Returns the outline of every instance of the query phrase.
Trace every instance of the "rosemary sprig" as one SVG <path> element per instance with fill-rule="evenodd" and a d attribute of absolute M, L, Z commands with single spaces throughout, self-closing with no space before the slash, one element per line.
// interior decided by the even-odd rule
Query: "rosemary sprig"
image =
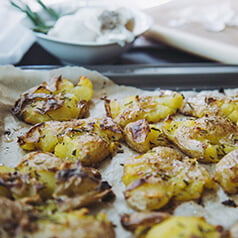
<path fill-rule="evenodd" d="M 29 6 L 21 0 L 11 0 L 10 3 L 13 6 L 26 14 L 31 21 L 33 22 L 34 26 L 33 30 L 38 32 L 47 33 L 52 26 L 47 25 L 44 20 L 40 17 L 40 15 L 35 12 L 33 12 Z M 53 9 L 46 6 L 41 0 L 37 0 L 37 1 L 42 7 L 50 16 L 56 20 L 60 17 L 58 13 L 56 13 Z"/>
<path fill-rule="evenodd" d="M 60 14 L 58 14 L 55 10 L 51 8 L 46 6 L 41 0 L 36 0 L 39 5 L 41 5 L 41 6 L 53 19 L 58 20 L 60 16 Z"/>

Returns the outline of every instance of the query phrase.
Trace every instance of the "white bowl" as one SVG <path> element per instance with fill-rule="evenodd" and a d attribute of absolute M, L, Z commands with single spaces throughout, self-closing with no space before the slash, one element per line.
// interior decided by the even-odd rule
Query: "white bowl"
<path fill-rule="evenodd" d="M 45 34 L 41 33 L 35 33 L 38 43 L 46 50 L 50 53 L 58 58 L 63 62 L 79 65 L 83 65 L 112 63 L 113 61 L 130 47 L 134 41 L 130 42 L 126 42 L 122 45 L 117 42 L 103 43 L 91 43 L 93 42 L 83 43 L 67 42 Z M 131 10 L 135 18 L 135 26 L 133 31 L 135 38 L 139 36 L 148 30 L 150 26 L 152 21 L 150 17 L 142 12 L 138 10 Z"/>

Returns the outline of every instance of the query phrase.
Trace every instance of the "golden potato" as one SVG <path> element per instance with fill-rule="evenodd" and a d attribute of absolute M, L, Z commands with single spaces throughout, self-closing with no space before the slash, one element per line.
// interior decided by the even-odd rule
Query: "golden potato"
<path fill-rule="evenodd" d="M 185 153 L 190 156 L 195 158 L 202 162 L 206 163 L 217 162 L 225 155 L 231 151 L 238 148 L 238 129 L 236 125 L 232 123 L 229 119 L 223 117 L 213 116 L 208 116 L 197 119 L 191 118 L 179 121 L 174 118 L 170 117 L 164 122 L 162 127 L 164 132 L 169 139 Z"/>
<path fill-rule="evenodd" d="M 119 125 L 113 122 L 111 118 L 95 119 L 82 119 L 63 122 L 51 121 L 38 124 L 29 129 L 29 131 L 24 135 L 18 138 L 18 142 L 21 148 L 28 150 L 35 150 L 39 149 L 45 152 L 53 152 L 58 157 L 74 161 L 79 160 L 85 165 L 95 165 L 115 152 L 119 145 L 117 141 L 121 140 L 123 137 L 122 131 Z"/>
<path fill-rule="evenodd" d="M 124 133 L 126 142 L 132 149 L 138 152 L 143 153 L 147 152 L 150 149 L 157 146 L 165 146 L 170 144 L 166 137 L 161 128 L 161 126 L 157 125 L 150 124 L 144 119 L 127 124 L 124 129 Z"/>
<path fill-rule="evenodd" d="M 205 169 L 198 164 L 196 160 L 193 159 L 183 158 L 181 154 L 174 149 L 167 147 L 155 147 L 150 151 L 142 155 L 128 158 L 124 165 L 124 174 L 122 178 L 123 181 L 126 186 L 125 197 L 129 205 L 135 209 L 140 211 L 149 210 L 156 210 L 166 205 L 172 198 L 176 201 L 186 201 L 200 198 L 202 193 L 206 188 L 210 189 L 214 188 L 214 183 Z"/>
<path fill-rule="evenodd" d="M 113 224 L 109 221 L 104 213 L 100 213 L 97 215 L 88 215 L 89 211 L 86 209 L 80 209 L 82 210 L 71 211 L 66 213 L 62 212 L 58 212 L 48 217 L 42 219 L 37 222 L 38 230 L 33 234 L 35 238 L 42 238 L 40 237 L 50 238 L 54 237 L 67 238 L 100 238 L 104 237 L 111 238 L 115 238 L 115 234 Z"/>
<path fill-rule="evenodd" d="M 80 233 L 80 238 L 100 238 L 102 237 L 115 238 L 115 235 L 113 226 L 104 213 L 100 213 L 96 215 L 90 215 L 89 210 L 85 209 L 70 211 L 66 213 L 53 210 L 49 213 L 46 214 L 47 206 L 41 205 L 34 205 L 34 207 L 21 201 L 12 201 L 3 197 L 0 197 L 0 233 L 2 238 L 19 238 L 23 237 L 42 238 L 42 237 L 47 238 L 57 237 L 64 238 L 78 238 Z"/>
<path fill-rule="evenodd" d="M 64 79 L 60 76 L 55 78 L 50 79 L 48 82 L 44 82 L 38 86 L 32 88 L 20 95 L 20 98 L 16 101 L 13 109 L 13 113 L 20 119 L 30 124 L 34 124 L 51 120 L 57 120 L 61 121 L 70 120 L 76 118 L 82 118 L 88 116 L 88 109 L 89 105 L 88 102 L 91 98 L 93 93 L 93 87 L 91 82 L 87 77 L 81 76 L 77 85 L 73 85 L 68 79 Z"/>
<path fill-rule="evenodd" d="M 194 237 L 199 238 L 222 238 L 221 234 L 214 225 L 212 225 L 206 222 L 204 218 L 196 217 L 185 217 L 179 216 L 175 217 L 175 216 L 167 219 L 161 223 L 152 227 L 145 236 L 145 238 L 190 238 Z"/>
<path fill-rule="evenodd" d="M 105 100 L 105 105 L 107 116 L 112 117 L 118 123 L 123 127 L 127 125 L 128 123 L 136 121 L 142 119 L 146 119 L 150 122 L 157 122 L 169 115 L 175 114 L 178 108 L 182 105 L 183 101 L 183 95 L 179 93 L 170 91 L 162 91 L 160 95 L 154 96 L 140 96 L 138 95 L 125 98 L 122 104 L 115 100 L 109 101 L 111 100 Z"/>
<path fill-rule="evenodd" d="M 16 169 L 12 172 L 0 172 L 0 177 L 1 181 L 0 192 L 1 195 L 10 198 L 19 199 L 27 197 L 31 198 L 38 197 L 45 197 L 46 193 L 48 195 L 49 191 L 47 190 L 51 190 L 52 186 L 50 185 L 54 184 L 54 173 L 49 171 L 30 171 L 22 173 Z M 6 170 L 7 166 L 3 169 Z M 11 171 L 11 168 L 8 170 Z"/>
<path fill-rule="evenodd" d="M 62 211 L 73 209 L 86 206 L 100 202 L 104 200 L 108 201 L 114 198 L 114 193 L 113 193 L 110 185 L 106 181 L 102 181 L 100 172 L 93 168 L 81 166 L 80 164 L 76 165 L 71 163 L 65 163 L 61 168 L 55 175 L 56 179 L 56 186 L 53 194 L 53 198 L 57 200 L 57 207 Z"/>
<path fill-rule="evenodd" d="M 32 152 L 35 153 L 33 158 L 29 155 L 29 163 L 27 163 L 27 156 L 15 169 L 4 166 L 0 166 L 0 178 L 1 182 L 0 189 L 0 195 L 12 199 L 27 199 L 28 201 L 53 199 L 59 210 L 68 210 L 85 206 L 105 200 L 111 200 L 114 196 L 111 187 L 106 181 L 101 181 L 101 175 L 98 170 L 88 167 L 84 167 L 79 163 L 77 164 L 70 162 L 59 164 L 60 160 L 56 162 L 56 157 L 47 153 L 47 154 Z M 49 168 L 45 167 L 50 164 Z"/>
<path fill-rule="evenodd" d="M 131 232 L 136 236 L 134 237 L 142 238 L 148 231 L 151 227 L 162 222 L 167 219 L 171 216 L 169 213 L 163 212 L 135 212 L 137 213 L 128 214 L 124 214 L 121 218 L 121 223 L 123 227 L 127 230 Z"/>
<path fill-rule="evenodd" d="M 200 117 L 204 117 L 205 115 L 214 116 L 225 116 L 231 120 L 232 122 L 237 123 L 238 119 L 238 95 L 227 97 L 229 96 L 217 97 L 212 97 L 200 96 L 201 95 L 194 97 L 190 97 L 185 100 L 184 104 L 180 109 L 181 112 L 187 115 L 191 115 L 200 118 Z"/>
<path fill-rule="evenodd" d="M 234 194 L 238 193 L 238 149 L 237 149 L 230 152 L 225 156 L 216 164 L 215 169 L 215 179 L 223 188 L 227 193 Z"/>

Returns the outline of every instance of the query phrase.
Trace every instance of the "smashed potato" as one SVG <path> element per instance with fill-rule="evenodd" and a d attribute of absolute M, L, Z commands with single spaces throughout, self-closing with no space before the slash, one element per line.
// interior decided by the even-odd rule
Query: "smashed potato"
<path fill-rule="evenodd" d="M 138 213 L 127 214 L 123 215 L 121 222 L 124 228 L 131 232 L 138 238 L 190 238 L 194 237 L 199 238 L 224 238 L 229 236 L 223 236 L 224 233 L 217 227 L 210 224 L 206 222 L 204 218 L 198 217 L 190 217 L 176 216 L 172 216 L 167 213 L 163 212 L 136 212 Z"/>
<path fill-rule="evenodd" d="M 229 153 L 225 156 L 216 164 L 215 169 L 215 180 L 221 185 L 225 192 L 229 193 L 230 194 L 234 194 L 238 193 L 238 149 L 236 149 Z"/>
<path fill-rule="evenodd" d="M 189 97 L 185 100 L 184 104 L 180 109 L 181 112 L 187 115 L 191 115 L 199 118 L 207 115 L 212 116 L 225 116 L 231 120 L 232 122 L 237 123 L 238 119 L 238 95 L 237 95 L 229 97 L 228 96 L 220 97 L 207 97 L 203 96 Z"/>
<path fill-rule="evenodd" d="M 75 85 L 68 80 L 69 79 L 64 79 L 60 76 L 55 78 L 50 79 L 48 82 L 44 82 L 38 86 L 32 88 L 20 95 L 20 98 L 16 101 L 13 110 L 12 108 L 13 113 L 20 119 L 30 124 L 34 124 L 51 120 L 65 121 L 77 118 L 82 118 L 87 116 L 89 112 L 88 110 L 89 106 L 88 102 L 92 97 L 93 91 L 93 87 L 91 81 L 87 77 L 81 76 L 79 80 L 79 83 Z"/>
<path fill-rule="evenodd" d="M 142 155 L 128 158 L 125 163 L 124 168 L 124 174 L 122 180 L 126 186 L 125 197 L 129 205 L 133 208 L 140 211 L 149 210 L 156 210 L 165 206 L 172 198 L 176 201 L 186 201 L 200 198 L 202 193 L 206 188 L 210 189 L 214 188 L 214 183 L 205 168 L 201 167 L 194 159 L 183 158 L 181 154 L 174 149 L 167 147 L 155 147 L 150 151 Z"/>
<path fill-rule="evenodd" d="M 116 100 L 105 100 L 105 108 L 108 116 L 113 118 L 118 123 L 123 127 L 127 125 L 128 123 L 136 121 L 141 119 L 145 119 L 149 122 L 157 122 L 165 118 L 169 115 L 175 114 L 178 108 L 182 105 L 183 101 L 183 95 L 177 92 L 167 91 L 163 91 L 160 95 L 154 96 L 132 96 L 125 98 L 123 103 L 121 103 Z"/>
<path fill-rule="evenodd" d="M 190 156 L 196 158 L 201 162 L 208 163 L 214 162 L 218 162 L 222 157 L 231 151 L 238 148 L 238 129 L 236 125 L 228 119 L 223 117 L 213 116 L 207 116 L 198 119 L 190 118 L 182 120 L 177 120 L 171 117 L 166 120 L 163 124 L 163 130 L 167 137 L 177 146 L 185 153 Z"/>
<path fill-rule="evenodd" d="M 123 137 L 122 131 L 119 125 L 113 122 L 111 118 L 104 118 L 102 119 L 81 119 L 64 122 L 51 121 L 38 124 L 34 126 L 23 136 L 19 137 L 18 142 L 21 148 L 25 150 L 35 150 L 39 149 L 45 152 L 53 152 L 57 157 L 64 158 L 74 161 L 79 159 L 83 165 L 94 165 L 98 163 L 115 152 L 119 145 L 117 141 L 121 140 Z"/>
<path fill-rule="evenodd" d="M 24 237 L 41 238 L 41 237 L 48 238 L 56 237 L 57 238 L 78 238 L 80 233 L 80 238 L 100 238 L 102 237 L 115 238 L 115 234 L 113 226 L 104 213 L 100 213 L 97 215 L 90 215 L 89 210 L 85 209 L 76 210 L 67 212 L 52 211 L 49 213 L 45 213 L 47 207 L 37 205 L 34 207 L 21 201 L 12 201 L 3 197 L 0 197 L 0 209 L 1 213 L 0 218 L 0 235 L 4 238 L 20 238 Z"/>
<path fill-rule="evenodd" d="M 150 149 L 157 146 L 165 146 L 170 144 L 162 130 L 161 126 L 157 125 L 150 124 L 144 119 L 133 122 L 132 122 L 126 125 L 124 129 L 124 133 L 126 142 L 132 149 L 140 153 L 144 153 L 148 151 Z"/>
<path fill-rule="evenodd" d="M 135 212 L 137 213 L 128 214 L 124 214 L 121 218 L 121 223 L 125 229 L 131 232 L 136 236 L 134 237 L 142 238 L 148 231 L 148 229 L 157 224 L 158 224 L 167 219 L 171 216 L 169 213 L 161 212 Z"/>
<path fill-rule="evenodd" d="M 221 234 L 216 227 L 216 226 L 210 224 L 206 222 L 204 218 L 198 217 L 184 217 L 180 216 L 176 217 L 175 216 L 169 218 L 161 223 L 156 225 L 151 228 L 145 236 L 145 238 L 190 238 L 194 237 L 199 238 L 221 238 L 222 236 Z"/>
<path fill-rule="evenodd" d="M 88 167 L 83 167 L 80 163 L 76 164 L 71 162 L 62 163 L 59 168 L 55 166 L 55 157 L 52 155 L 54 168 L 52 165 L 50 169 L 44 169 L 50 162 L 50 158 L 49 154 L 44 155 L 42 153 L 38 154 L 37 153 L 38 159 L 34 158 L 35 161 L 42 161 L 39 165 L 36 163 L 34 164 L 31 157 L 29 157 L 30 164 L 25 162 L 28 160 L 25 157 L 18 167 L 12 168 L 4 166 L 0 166 L 0 178 L 1 182 L 0 187 L 0 195 L 12 199 L 26 199 L 29 201 L 34 200 L 45 201 L 50 199 L 55 202 L 59 210 L 64 211 L 85 206 L 105 200 L 111 200 L 114 196 L 111 187 L 106 181 L 101 181 L 101 175 L 98 170 Z"/>

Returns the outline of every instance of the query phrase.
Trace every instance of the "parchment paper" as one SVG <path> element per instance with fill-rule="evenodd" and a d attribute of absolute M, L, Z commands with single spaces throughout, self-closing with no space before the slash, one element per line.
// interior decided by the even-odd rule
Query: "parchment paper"
<path fill-rule="evenodd" d="M 136 88 L 116 85 L 107 78 L 94 71 L 90 71 L 86 69 L 78 67 L 65 67 L 50 71 L 24 70 L 17 69 L 12 66 L 0 66 L 0 114 L 1 118 L 0 125 L 1 136 L 0 149 L 0 163 L 9 166 L 16 166 L 25 153 L 17 144 L 17 137 L 29 128 L 29 125 L 22 122 L 12 115 L 11 110 L 15 101 L 22 92 L 52 77 L 61 75 L 75 83 L 80 75 L 88 76 L 93 83 L 94 89 L 94 94 L 90 108 L 90 117 L 100 117 L 105 116 L 104 103 L 100 98 L 106 96 L 111 99 L 114 98 L 121 99 L 127 96 L 139 94 L 140 95 L 149 95 L 156 94 L 156 91 L 145 91 Z M 120 216 L 124 214 L 133 212 L 133 210 L 127 206 L 123 196 L 123 192 L 125 188 L 121 180 L 123 172 L 123 166 L 121 166 L 127 157 L 138 154 L 129 149 L 124 145 L 122 145 L 124 152 L 118 154 L 114 157 L 103 162 L 99 168 L 105 181 L 106 180 L 111 184 L 116 195 L 116 200 L 112 203 L 104 204 L 95 210 L 99 211 L 103 211 L 107 213 L 109 218 L 116 226 L 117 237 L 128 238 L 133 236 L 124 230 L 120 224 Z M 175 211 L 175 215 L 204 216 L 210 222 L 217 225 L 222 225 L 227 229 L 238 220 L 238 209 L 225 206 L 220 202 L 229 199 L 221 188 L 216 192 L 205 193 L 202 206 L 193 201 L 182 204 Z M 218 91 L 202 91 L 200 95 L 219 95 Z M 226 94 L 237 94 L 237 89 L 233 90 L 226 90 Z M 195 92 L 185 92 L 184 96 L 196 94 Z M 238 203 L 238 199 L 234 195 L 233 199 Z M 208 166 L 209 171 L 212 166 Z"/>

